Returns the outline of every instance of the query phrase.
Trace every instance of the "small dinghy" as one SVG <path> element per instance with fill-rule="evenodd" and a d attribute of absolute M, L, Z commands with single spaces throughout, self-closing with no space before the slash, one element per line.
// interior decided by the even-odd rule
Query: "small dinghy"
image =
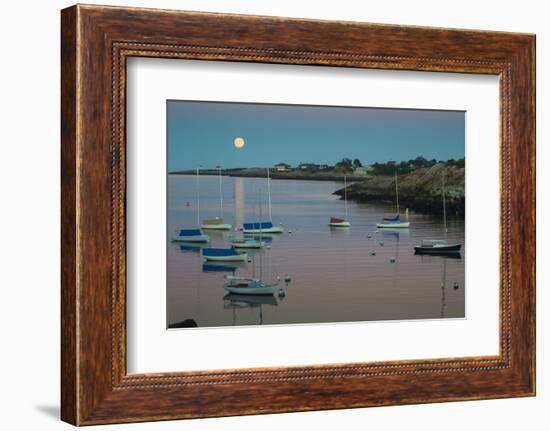
<path fill-rule="evenodd" d="M 207 248 L 202 248 L 202 255 L 206 260 L 224 262 L 246 262 L 248 258 L 247 253 L 239 253 L 233 248 L 214 248 L 211 247 Z"/>
<path fill-rule="evenodd" d="M 229 281 L 224 285 L 224 289 L 233 294 L 248 295 L 274 295 L 278 289 L 278 283 L 269 284 L 259 279 L 233 276 L 227 276 L 225 280 Z"/>
<path fill-rule="evenodd" d="M 225 223 L 223 219 L 219 217 L 215 217 L 217 218 L 203 220 L 201 227 L 202 229 L 209 230 L 231 230 L 233 225 Z"/>
<path fill-rule="evenodd" d="M 183 229 L 179 231 L 180 232 L 171 239 L 176 242 L 197 243 L 204 243 L 209 242 L 210 238 L 208 235 L 204 235 L 200 229 Z"/>

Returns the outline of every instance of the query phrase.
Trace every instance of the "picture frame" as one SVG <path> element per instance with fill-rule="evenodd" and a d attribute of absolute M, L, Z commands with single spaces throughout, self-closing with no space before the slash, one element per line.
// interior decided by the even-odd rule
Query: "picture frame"
<path fill-rule="evenodd" d="M 61 12 L 61 227 L 61 419 L 75 425 L 84 425 L 331 409 L 528 396 L 535 394 L 535 36 L 528 34 L 399 26 L 85 5 L 76 5 Z M 400 70 L 486 74 L 499 76 L 500 94 L 500 354 L 488 357 L 469 356 L 436 359 L 185 372 L 128 374 L 126 370 L 126 70 L 127 58 L 142 57 Z"/>

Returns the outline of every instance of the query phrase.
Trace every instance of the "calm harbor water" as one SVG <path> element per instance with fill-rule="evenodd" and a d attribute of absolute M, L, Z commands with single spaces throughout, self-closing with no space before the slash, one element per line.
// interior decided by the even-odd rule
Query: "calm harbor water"
<path fill-rule="evenodd" d="M 444 236 L 443 220 L 438 217 L 409 212 L 410 229 L 375 230 L 383 215 L 395 214 L 395 204 L 367 204 L 348 202 L 349 229 L 331 229 L 327 223 L 331 216 L 344 217 L 345 203 L 331 193 L 342 187 L 343 183 L 324 181 L 271 180 L 273 224 L 284 224 L 285 233 L 266 238 L 271 248 L 249 253 L 249 262 L 230 265 L 203 262 L 200 245 L 172 243 L 170 239 L 180 228 L 197 228 L 196 177 L 186 175 L 168 175 L 167 313 L 169 324 L 191 319 L 200 327 L 243 325 L 339 322 L 465 317 L 464 219 L 448 218 L 448 240 L 464 244 L 460 258 L 415 255 L 412 247 L 424 239 L 438 239 Z M 259 221 L 261 200 L 263 220 L 268 220 L 266 179 L 223 177 L 223 219 L 234 226 L 232 231 L 204 231 L 212 238 L 208 246 L 228 248 L 232 237 L 242 238 L 242 233 L 234 230 L 245 222 Z M 274 283 L 279 275 L 286 296 L 229 296 L 224 289 L 224 276 L 231 274 L 258 278 Z M 220 216 L 219 181 L 217 176 L 200 176 L 200 220 Z M 283 281 L 286 273 L 292 278 L 288 284 Z"/>

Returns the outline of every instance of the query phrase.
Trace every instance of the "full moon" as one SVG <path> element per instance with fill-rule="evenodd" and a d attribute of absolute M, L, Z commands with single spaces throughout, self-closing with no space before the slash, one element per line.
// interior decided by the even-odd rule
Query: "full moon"
<path fill-rule="evenodd" d="M 234 144 L 235 148 L 240 149 L 244 147 L 245 143 L 244 139 L 241 137 L 236 137 L 234 140 Z"/>

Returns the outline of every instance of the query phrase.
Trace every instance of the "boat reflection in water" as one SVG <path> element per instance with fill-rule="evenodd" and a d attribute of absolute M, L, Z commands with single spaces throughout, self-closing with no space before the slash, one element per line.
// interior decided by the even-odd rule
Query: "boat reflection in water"
<path fill-rule="evenodd" d="M 206 273 L 229 272 L 234 274 L 238 269 L 246 267 L 246 262 L 218 262 L 214 263 L 206 261 L 208 262 L 203 263 L 202 270 L 205 274 Z"/>
<path fill-rule="evenodd" d="M 441 297 L 440 318 L 445 318 L 445 310 L 447 305 L 446 298 L 446 293 L 448 288 L 447 271 L 447 259 L 462 259 L 461 255 L 458 251 L 454 253 L 444 253 L 440 255 L 436 255 L 433 253 L 426 254 L 421 257 L 421 263 L 431 263 L 439 261 L 441 262 L 441 279 L 440 283 L 441 293 Z M 453 290 L 457 290 L 460 286 L 456 281 L 452 281 Z M 414 253 L 417 254 L 423 254 L 421 253 Z"/>
<path fill-rule="evenodd" d="M 237 326 L 237 310 L 250 308 L 248 309 L 258 308 L 258 317 L 259 319 L 258 324 L 263 325 L 263 306 L 278 306 L 280 303 L 275 296 L 269 295 L 255 295 L 235 294 L 231 293 L 223 296 L 224 304 L 224 309 L 233 311 L 233 326 Z"/>
<path fill-rule="evenodd" d="M 189 253 L 187 252 L 196 253 L 200 253 L 203 246 L 202 244 L 190 242 L 179 242 L 178 245 L 179 250 L 184 253 Z"/>

